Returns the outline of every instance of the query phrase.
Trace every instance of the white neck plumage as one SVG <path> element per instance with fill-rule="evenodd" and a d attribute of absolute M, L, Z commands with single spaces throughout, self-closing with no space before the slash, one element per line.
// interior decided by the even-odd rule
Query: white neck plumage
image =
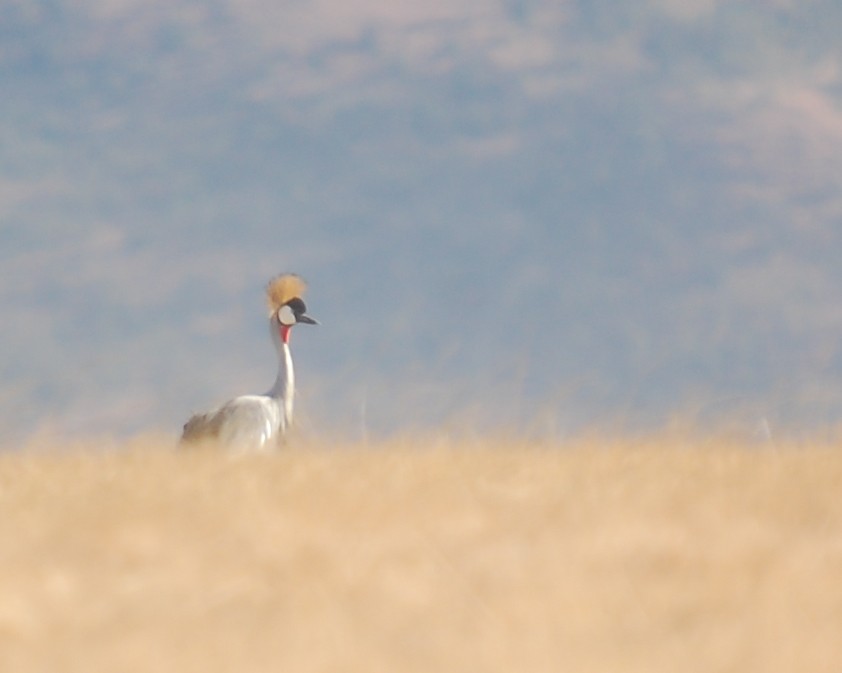
<path fill-rule="evenodd" d="M 273 340 L 276 346 L 279 360 L 277 377 L 273 386 L 267 395 L 278 401 L 282 408 L 285 420 L 285 426 L 289 427 L 292 421 L 295 385 L 293 361 L 288 343 L 282 340 L 273 328 Z"/>

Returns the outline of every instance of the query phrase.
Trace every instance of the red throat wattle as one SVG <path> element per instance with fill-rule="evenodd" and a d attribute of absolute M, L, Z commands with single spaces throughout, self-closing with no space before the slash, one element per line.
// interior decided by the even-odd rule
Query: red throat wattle
<path fill-rule="evenodd" d="M 280 335 L 283 343 L 288 344 L 291 330 L 291 325 L 280 325 Z"/>

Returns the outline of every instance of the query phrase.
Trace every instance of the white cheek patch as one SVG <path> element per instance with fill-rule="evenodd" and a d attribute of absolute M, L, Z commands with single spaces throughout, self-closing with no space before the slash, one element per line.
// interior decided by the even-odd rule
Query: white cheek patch
<path fill-rule="evenodd" d="M 293 311 L 288 305 L 285 305 L 280 308 L 278 312 L 278 316 L 279 322 L 283 325 L 290 326 L 296 324 L 296 319 L 295 315 Z"/>

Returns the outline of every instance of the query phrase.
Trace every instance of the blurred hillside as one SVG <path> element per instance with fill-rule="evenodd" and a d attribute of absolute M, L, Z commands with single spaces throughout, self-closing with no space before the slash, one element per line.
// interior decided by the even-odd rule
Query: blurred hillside
<path fill-rule="evenodd" d="M 63 433 L 132 432 L 149 426 L 176 430 L 189 412 L 239 393 L 265 390 L 276 367 L 263 320 L 262 285 L 276 271 L 295 270 L 310 279 L 309 308 L 324 326 L 296 332 L 293 343 L 302 391 L 298 410 L 304 428 L 378 432 L 456 417 L 482 428 L 536 423 L 554 434 L 620 416 L 636 424 L 658 423 L 676 409 L 712 416 L 746 405 L 779 423 L 812 426 L 835 421 L 842 405 L 840 176 L 842 172 L 842 6 L 829 1 L 736 3 L 712 0 L 444 2 L 337 2 L 62 0 L 51 2 L 5 2 L 0 9 L 0 153 L 0 306 L 6 327 L 0 334 L 0 436 L 17 436 L 45 426 Z"/>

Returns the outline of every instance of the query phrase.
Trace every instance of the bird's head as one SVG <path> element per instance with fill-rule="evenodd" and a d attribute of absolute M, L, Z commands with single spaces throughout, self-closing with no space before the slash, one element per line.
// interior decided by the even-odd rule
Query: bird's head
<path fill-rule="evenodd" d="M 294 274 L 283 274 L 271 280 L 267 288 L 267 301 L 273 333 L 276 329 L 283 343 L 288 343 L 291 329 L 295 324 L 319 324 L 316 320 L 306 314 L 306 305 L 301 297 L 306 289 L 306 284 L 300 277 Z"/>

